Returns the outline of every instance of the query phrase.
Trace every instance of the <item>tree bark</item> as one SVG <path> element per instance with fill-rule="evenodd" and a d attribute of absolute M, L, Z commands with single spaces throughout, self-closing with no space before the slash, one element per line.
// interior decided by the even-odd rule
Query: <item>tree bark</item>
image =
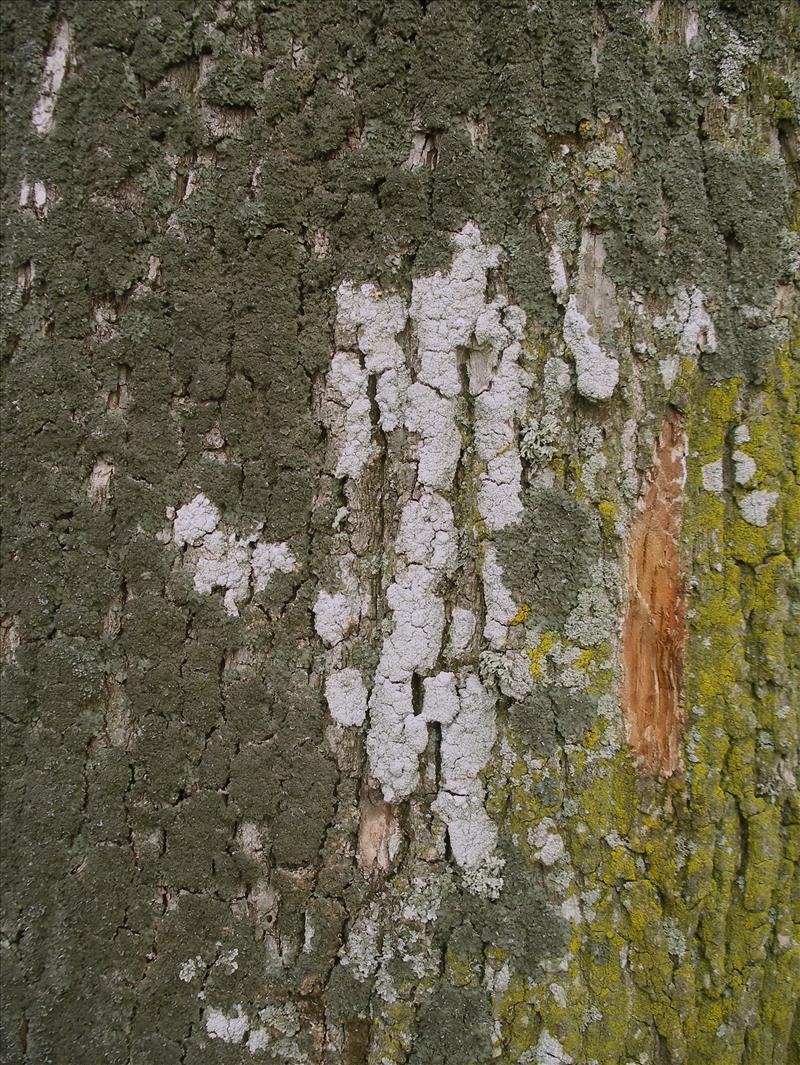
<path fill-rule="evenodd" d="M 1 7 L 4 91 L 3 588 L 4 963 L 3 1061 L 32 1063 L 403 1065 L 785 1065 L 800 1060 L 799 545 L 800 525 L 797 313 L 797 7 L 768 0 L 537 0 L 14 0 Z"/>

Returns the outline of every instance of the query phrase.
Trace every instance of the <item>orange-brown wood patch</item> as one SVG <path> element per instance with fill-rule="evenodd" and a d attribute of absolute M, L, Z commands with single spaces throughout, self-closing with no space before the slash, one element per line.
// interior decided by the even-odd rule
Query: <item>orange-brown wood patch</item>
<path fill-rule="evenodd" d="M 670 775 L 680 762 L 680 739 L 683 717 L 683 662 L 686 626 L 686 585 L 681 575 L 680 546 L 687 443 L 681 416 L 675 409 L 668 409 L 663 422 L 652 465 L 639 500 L 628 543 L 627 572 L 627 596 L 622 631 L 623 677 L 621 699 L 629 743 L 646 771 Z"/>

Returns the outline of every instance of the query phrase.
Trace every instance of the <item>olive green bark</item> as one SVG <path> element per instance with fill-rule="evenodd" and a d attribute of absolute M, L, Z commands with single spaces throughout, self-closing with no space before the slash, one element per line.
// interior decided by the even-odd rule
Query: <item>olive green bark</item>
<path fill-rule="evenodd" d="M 658 2 L 557 0 L 15 0 L 0 6 L 3 89 L 3 614 L 3 1062 L 142 1065 L 306 1062 L 315 1065 L 787 1065 L 800 1059 L 800 683 L 800 365 L 794 285 L 798 260 L 798 8 L 769 0 Z M 387 811 L 395 832 L 386 870 L 361 871 L 359 821 L 383 802 L 365 750 L 369 726 L 337 726 L 324 699 L 325 651 L 313 614 L 321 588 L 336 592 L 336 515 L 353 501 L 334 469 L 323 401 L 336 340 L 336 289 L 345 280 L 409 299 L 414 281 L 451 268 L 454 237 L 470 222 L 502 253 L 487 283 L 528 315 L 521 358 L 532 385 L 515 431 L 523 459 L 522 519 L 493 535 L 477 510 L 471 400 L 458 397 L 463 450 L 451 502 L 459 534 L 459 565 L 441 586 L 448 613 L 466 595 L 481 609 L 478 572 L 491 546 L 517 609 L 501 652 L 476 636 L 462 661 L 495 696 L 496 738 L 480 776 L 497 835 L 495 888 L 478 885 L 458 866 L 437 813 L 443 726 L 431 724 L 417 789 Z M 666 408 L 680 411 L 688 440 L 682 545 L 688 601 L 681 768 L 667 780 L 645 773 L 628 750 L 618 696 L 627 534 Z M 359 489 L 365 517 L 352 536 L 360 580 L 373 582 L 373 604 L 346 661 L 371 684 L 387 623 L 385 593 L 394 576 L 398 498 L 415 490 L 396 438 L 375 429 L 376 454 Z M 215 505 L 226 537 L 287 547 L 294 560 L 227 611 L 221 591 L 198 592 L 189 548 L 175 540 L 176 511 L 201 494 Z M 591 294 L 593 340 L 619 360 L 619 381 L 608 400 L 581 396 L 564 328 L 567 301 L 552 273 L 556 246 L 567 277 Z M 45 78 L 59 41 L 68 43 L 57 90 Z M 525 691 L 508 675 L 513 654 L 525 662 Z M 414 337 L 398 337 L 413 366 Z"/>

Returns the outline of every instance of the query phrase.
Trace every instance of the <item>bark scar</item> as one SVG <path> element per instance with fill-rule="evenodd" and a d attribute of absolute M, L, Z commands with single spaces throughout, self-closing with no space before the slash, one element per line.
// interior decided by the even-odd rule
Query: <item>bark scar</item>
<path fill-rule="evenodd" d="M 680 546 L 686 466 L 687 440 L 680 412 L 669 407 L 663 421 L 653 461 L 638 502 L 628 544 L 627 567 L 627 596 L 622 630 L 623 674 L 621 699 L 628 740 L 645 771 L 670 776 L 680 764 L 680 736 L 683 720 L 683 662 L 686 627 L 686 583 L 681 575 Z"/>
<path fill-rule="evenodd" d="M 358 842 L 358 864 L 363 874 L 368 877 L 382 878 L 388 871 L 392 862 L 393 838 L 397 831 L 397 812 L 391 803 L 385 801 L 379 791 L 364 785 L 361 791 Z"/>

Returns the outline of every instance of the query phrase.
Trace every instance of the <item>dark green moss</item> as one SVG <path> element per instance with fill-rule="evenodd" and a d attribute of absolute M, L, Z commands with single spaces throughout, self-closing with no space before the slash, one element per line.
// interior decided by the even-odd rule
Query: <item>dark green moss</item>
<path fill-rule="evenodd" d="M 463 988 L 444 984 L 423 998 L 417 1011 L 415 1036 L 410 1061 L 414 1065 L 470 1065 L 491 1060 L 491 1014 L 488 994 L 482 989 Z"/>
<path fill-rule="evenodd" d="M 595 513 L 562 488 L 549 488 L 530 493 L 520 524 L 503 531 L 497 538 L 498 557 L 503 569 L 505 581 L 519 603 L 529 605 L 536 622 L 551 630 L 560 628 L 576 605 L 579 591 L 588 581 L 600 547 L 600 533 Z"/>
<path fill-rule="evenodd" d="M 508 712 L 508 723 L 513 734 L 523 741 L 526 747 L 539 757 L 547 757 L 566 743 L 576 743 L 594 718 L 596 711 L 596 699 L 587 693 L 558 685 L 538 686 L 531 695 L 521 702 L 511 702 Z"/>

